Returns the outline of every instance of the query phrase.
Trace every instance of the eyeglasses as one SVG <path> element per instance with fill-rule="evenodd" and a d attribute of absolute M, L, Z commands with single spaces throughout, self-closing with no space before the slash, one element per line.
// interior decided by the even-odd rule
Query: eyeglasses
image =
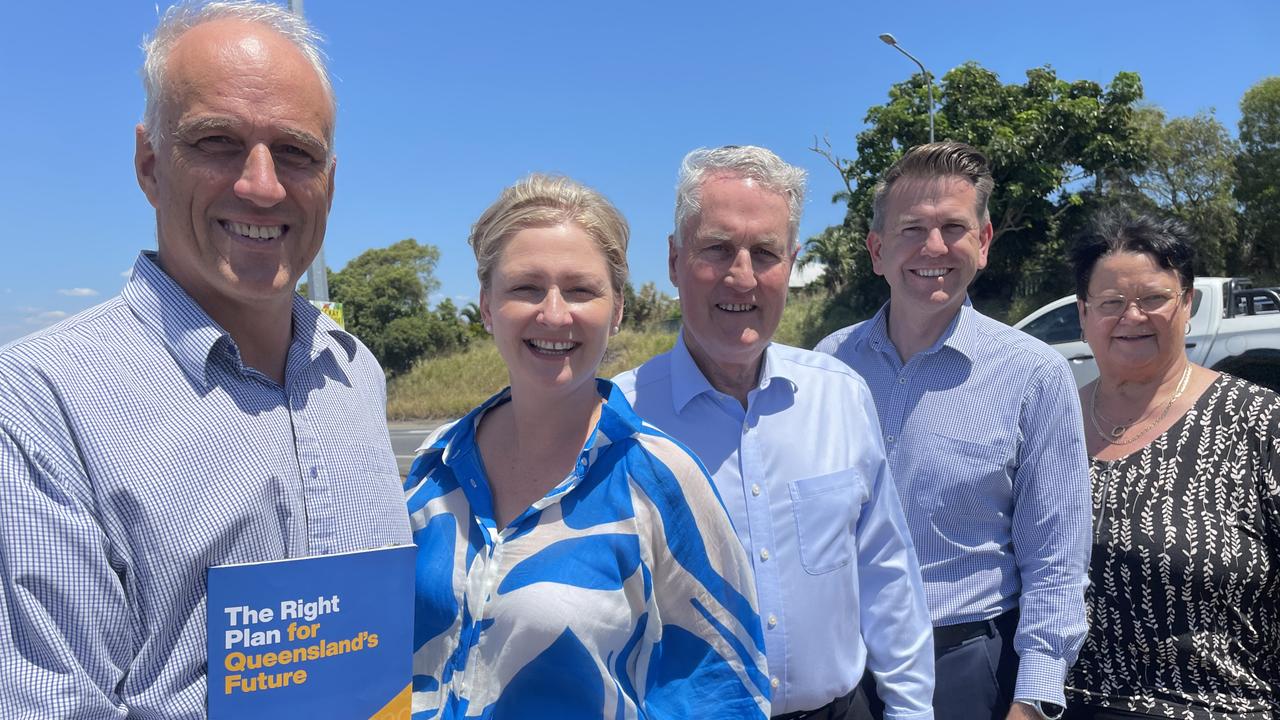
<path fill-rule="evenodd" d="M 1141 312 L 1145 314 L 1157 313 L 1165 309 L 1183 294 L 1181 292 L 1168 289 L 1154 292 L 1135 298 L 1129 298 L 1121 294 L 1094 296 L 1094 300 L 1086 301 L 1086 306 L 1095 310 L 1103 317 L 1119 317 L 1126 313 L 1130 305 L 1136 305 Z"/>

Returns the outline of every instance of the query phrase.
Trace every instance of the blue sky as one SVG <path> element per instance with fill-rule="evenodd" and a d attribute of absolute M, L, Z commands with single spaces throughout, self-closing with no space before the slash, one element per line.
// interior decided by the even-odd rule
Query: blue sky
<path fill-rule="evenodd" d="M 1270 0 L 1205 2 L 922 2 L 907 3 L 706 1 L 598 2 L 365 2 L 306 0 L 305 14 L 324 34 L 339 97 L 337 191 L 326 242 L 326 261 L 336 270 L 364 250 L 412 237 L 441 249 L 439 298 L 473 299 L 477 294 L 473 259 L 465 242 L 470 224 L 504 186 L 532 170 L 565 173 L 604 191 L 628 217 L 632 225 L 631 270 L 637 285 L 651 279 L 670 292 L 665 266 L 676 166 L 686 150 L 705 145 L 760 143 L 811 172 L 802 239 L 841 219 L 843 210 L 829 202 L 841 181 L 823 159 L 808 149 L 816 136 L 829 135 L 837 150 L 850 155 L 867 107 L 884 102 L 888 86 L 909 76 L 916 66 L 875 37 L 889 31 L 937 75 L 974 59 L 1009 81 L 1021 81 L 1026 68 L 1050 63 L 1063 78 L 1107 82 L 1121 69 L 1139 72 L 1148 101 L 1177 116 L 1212 108 L 1234 134 L 1242 92 L 1262 78 L 1280 73 L 1280 3 Z M 138 249 L 154 247 L 154 214 L 134 181 L 133 128 L 142 111 L 139 40 L 156 24 L 157 8 L 151 1 L 80 2 L 14 3 L 5 8 L 6 41 L 0 44 L 0 155 L 0 210 L 5 218 L 0 264 L 0 344 L 118 293 Z"/>

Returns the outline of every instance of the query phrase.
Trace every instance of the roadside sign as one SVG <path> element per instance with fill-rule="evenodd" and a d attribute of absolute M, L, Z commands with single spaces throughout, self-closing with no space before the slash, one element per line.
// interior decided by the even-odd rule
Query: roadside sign
<path fill-rule="evenodd" d="M 330 317 L 340 327 L 345 329 L 343 309 L 343 303 L 339 302 L 326 302 L 311 300 L 312 304 Z"/>

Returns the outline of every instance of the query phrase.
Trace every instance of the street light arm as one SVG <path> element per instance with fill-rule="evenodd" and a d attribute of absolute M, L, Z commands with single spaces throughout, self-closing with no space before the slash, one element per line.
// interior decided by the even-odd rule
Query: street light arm
<path fill-rule="evenodd" d="M 895 48 L 914 63 L 920 68 L 925 78 L 927 87 L 929 103 L 929 133 L 930 143 L 935 142 L 934 121 L 934 102 L 932 84 L 932 76 L 922 62 L 903 48 L 892 35 L 886 33 L 880 35 L 880 39 L 887 44 Z"/>
<path fill-rule="evenodd" d="M 928 70 L 925 67 L 922 62 L 898 44 L 894 43 L 891 45 L 893 47 L 907 57 L 919 67 L 924 75 L 928 78 L 930 77 Z"/>

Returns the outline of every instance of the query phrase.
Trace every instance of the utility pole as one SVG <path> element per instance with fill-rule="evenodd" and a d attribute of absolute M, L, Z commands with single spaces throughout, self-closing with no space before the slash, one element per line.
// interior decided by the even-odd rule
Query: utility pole
<path fill-rule="evenodd" d="M 329 292 L 327 280 L 327 272 L 324 257 L 323 242 L 306 273 L 306 279 L 308 291 L 308 299 L 314 302 L 329 302 Z M 300 17 L 304 15 L 303 0 L 289 0 L 289 10 Z"/>

